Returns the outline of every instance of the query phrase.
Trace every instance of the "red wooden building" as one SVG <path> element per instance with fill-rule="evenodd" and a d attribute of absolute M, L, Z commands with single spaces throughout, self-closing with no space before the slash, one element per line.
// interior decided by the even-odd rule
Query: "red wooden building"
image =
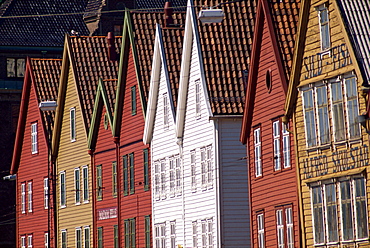
<path fill-rule="evenodd" d="M 20 112 L 10 173 L 16 175 L 16 190 L 17 194 L 16 201 L 17 239 L 17 247 L 49 247 L 54 229 L 53 220 L 53 204 L 50 193 L 51 191 L 51 174 L 52 168 L 48 158 L 51 130 L 53 125 L 54 113 L 50 111 L 42 112 L 39 108 L 39 102 L 49 100 L 55 100 L 57 96 L 61 66 L 61 60 L 57 59 L 32 59 L 28 58 L 27 60 Z"/>
<path fill-rule="evenodd" d="M 241 140 L 247 147 L 247 159 L 249 168 L 250 196 L 251 236 L 253 247 L 275 247 L 284 248 L 299 247 L 299 214 L 295 160 L 293 145 L 292 123 L 284 123 L 282 119 L 284 112 L 283 108 L 288 85 L 296 31 L 300 1 L 286 1 L 272 2 L 265 0 L 259 0 L 258 5 L 250 68 L 248 77 L 245 108 L 241 136 Z"/>

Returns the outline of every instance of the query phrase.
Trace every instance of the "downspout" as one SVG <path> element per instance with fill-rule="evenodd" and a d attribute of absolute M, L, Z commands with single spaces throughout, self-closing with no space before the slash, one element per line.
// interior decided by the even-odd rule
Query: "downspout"
<path fill-rule="evenodd" d="M 248 193 L 249 207 L 248 205 L 249 213 L 249 219 L 250 231 L 249 229 L 250 237 L 250 246 L 253 248 L 254 244 L 254 240 L 253 237 L 254 233 L 253 228 L 253 219 L 252 203 L 252 199 L 251 195 L 252 193 L 251 188 L 252 190 L 251 180 L 252 176 L 251 173 L 250 156 L 250 151 L 249 146 L 250 140 L 250 136 L 248 135 L 246 146 L 246 154 L 247 156 L 246 161 L 247 159 L 246 164 L 248 172 L 247 174 L 248 176 L 247 181 L 248 179 Z"/>
<path fill-rule="evenodd" d="M 116 146 L 116 160 L 117 180 L 117 215 L 118 221 L 117 219 L 118 229 L 118 247 L 121 247 L 121 203 L 121 179 L 121 172 L 119 147 L 119 137 L 114 137 L 114 142 Z"/>
<path fill-rule="evenodd" d="M 57 215 L 56 190 L 57 192 L 56 187 L 56 158 L 50 154 L 51 158 L 52 174 L 52 185 L 53 207 L 53 224 L 54 228 L 53 237 L 54 248 L 57 248 L 58 246 L 58 220 Z"/>
<path fill-rule="evenodd" d="M 216 204 L 217 225 L 217 239 L 216 241 L 217 247 L 222 247 L 221 244 L 221 224 L 220 203 L 220 191 L 221 193 L 220 186 L 220 182 L 219 182 L 221 174 L 220 172 L 219 153 L 220 153 L 219 148 L 219 141 L 218 136 L 219 138 L 219 134 L 218 130 L 219 126 L 218 120 L 213 120 L 215 129 L 214 130 L 214 148 L 215 154 L 214 158 L 215 164 L 215 168 L 218 175 L 217 175 L 219 179 L 217 180 L 215 177 L 216 186 L 215 190 Z"/>
<path fill-rule="evenodd" d="M 95 237 L 95 235 L 97 231 L 97 220 L 96 215 L 97 217 L 96 210 L 97 212 L 96 205 L 96 190 L 95 192 L 96 187 L 96 183 L 95 178 L 96 178 L 95 171 L 95 161 L 94 150 L 90 149 L 88 150 L 88 154 L 89 154 L 91 159 L 92 177 L 92 199 L 93 197 L 92 206 L 93 210 L 92 213 L 93 235 L 92 233 L 93 241 L 93 247 L 97 247 L 97 240 Z"/>
<path fill-rule="evenodd" d="M 306 239 L 305 234 L 304 219 L 303 204 L 302 200 L 301 183 L 300 171 L 299 160 L 298 151 L 297 147 L 298 147 L 297 135 L 297 130 L 295 120 L 296 122 L 295 115 L 295 110 L 293 113 L 292 121 L 293 119 L 294 135 L 294 141 L 295 145 L 294 146 L 296 165 L 296 171 L 298 198 L 299 213 L 300 219 L 299 217 L 300 224 L 299 224 L 301 236 L 300 237 L 301 247 L 304 248 L 306 247 L 306 242 L 305 244 Z"/>

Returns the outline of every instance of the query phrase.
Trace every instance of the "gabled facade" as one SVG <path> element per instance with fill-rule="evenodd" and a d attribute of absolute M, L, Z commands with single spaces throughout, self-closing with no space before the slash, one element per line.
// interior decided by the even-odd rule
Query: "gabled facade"
<path fill-rule="evenodd" d="M 285 109 L 287 118 L 291 118 L 295 124 L 296 146 L 299 170 L 298 179 L 300 183 L 298 188 L 302 213 L 301 224 L 303 247 L 319 246 L 324 247 L 369 247 L 369 217 L 368 196 L 369 186 L 368 179 L 369 144 L 366 122 L 368 114 L 367 90 L 368 85 L 362 72 L 354 47 L 364 44 L 351 43 L 352 37 L 348 35 L 345 22 L 343 18 L 347 13 L 341 13 L 338 2 L 347 6 L 347 1 L 310 1 L 304 1 L 302 5 L 297 40 L 293 62 L 293 66 Z M 368 4 L 365 0 L 357 2 L 368 16 Z"/>
<path fill-rule="evenodd" d="M 299 218 L 299 211 L 295 162 L 292 129 L 292 122 L 287 123 L 283 122 L 285 96 L 288 88 L 288 81 L 298 19 L 298 12 L 301 1 L 286 1 L 275 3 L 269 1 L 259 0 L 258 5 L 250 68 L 248 77 L 245 108 L 241 134 L 241 141 L 247 146 L 247 153 L 251 226 L 251 238 L 253 247 L 278 247 L 285 248 L 300 247 Z M 288 44 L 283 42 L 288 40 L 292 42 Z M 284 12 L 284 18 L 280 16 Z"/>
<path fill-rule="evenodd" d="M 250 33 L 242 31 L 237 34 L 235 27 L 241 28 L 235 23 L 230 24 L 230 33 L 223 30 L 219 32 L 218 25 L 203 26 L 198 22 L 193 8 L 188 8 L 186 18 L 180 75 L 172 80 L 168 80 L 172 72 L 167 68 L 172 68 L 177 64 L 176 60 L 166 59 L 164 55 L 170 53 L 170 49 L 164 48 L 167 40 L 162 43 L 165 31 L 158 28 L 153 60 L 153 65 L 144 138 L 144 142 L 150 142 L 152 155 L 153 235 L 154 247 L 176 246 L 191 247 L 205 246 L 210 247 L 237 247 L 249 245 L 249 217 L 240 213 L 248 211 L 247 171 L 244 163 L 240 158 L 245 157 L 245 149 L 238 140 L 243 108 L 241 99 L 244 95 L 239 89 L 244 89 L 241 70 L 227 76 L 221 61 L 226 58 L 221 51 L 233 51 L 233 47 L 222 47 L 221 42 L 228 45 L 228 39 L 239 37 L 247 38 Z M 253 3 L 233 3 L 234 8 L 227 20 L 235 19 L 235 16 L 244 14 L 243 18 L 252 15 Z M 247 68 L 246 58 L 249 54 L 249 45 L 230 60 L 240 60 L 238 66 Z M 207 37 L 215 37 L 212 43 Z M 190 1 L 188 5 L 198 5 Z M 226 85 L 234 85 L 229 89 Z M 220 27 L 228 24 L 224 22 Z M 225 80 L 222 85 L 220 79 Z"/>
<path fill-rule="evenodd" d="M 16 212 L 17 228 L 16 247 L 49 247 L 49 243 L 52 239 L 54 230 L 53 221 L 52 200 L 49 196 L 52 178 L 50 177 L 52 169 L 49 161 L 50 141 L 53 124 L 54 116 L 52 112 L 48 111 L 44 113 L 39 109 L 39 102 L 46 100 L 56 100 L 62 61 L 57 59 L 33 59 L 27 58 L 24 86 L 23 89 L 20 115 L 18 125 L 11 169 L 11 174 L 16 174 L 16 180 L 17 194 L 16 201 L 17 205 Z"/>
<path fill-rule="evenodd" d="M 99 78 L 106 80 L 117 79 L 118 63 L 115 56 L 120 47 L 121 38 L 98 36 L 94 37 L 78 36 L 66 36 L 58 100 L 58 104 L 52 147 L 52 155 L 56 158 L 57 186 L 56 190 L 57 200 L 57 224 L 58 246 L 63 247 L 75 246 L 92 247 L 95 234 L 93 230 L 93 193 L 94 189 L 92 182 L 94 174 L 92 168 L 91 157 L 88 151 L 88 134 L 91 123 L 93 109 Z"/>

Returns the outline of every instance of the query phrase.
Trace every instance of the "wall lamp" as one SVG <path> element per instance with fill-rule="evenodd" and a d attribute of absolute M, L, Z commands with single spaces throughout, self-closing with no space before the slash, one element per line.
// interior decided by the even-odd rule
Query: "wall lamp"
<path fill-rule="evenodd" d="M 57 106 L 57 105 L 56 101 L 51 101 L 47 100 L 49 101 L 42 101 L 39 103 L 39 107 L 41 111 L 55 111 L 55 110 Z"/>

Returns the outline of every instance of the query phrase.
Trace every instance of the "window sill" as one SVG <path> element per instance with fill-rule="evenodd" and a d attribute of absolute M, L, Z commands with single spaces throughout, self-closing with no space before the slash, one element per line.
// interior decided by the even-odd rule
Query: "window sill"
<path fill-rule="evenodd" d="M 89 203 L 89 200 L 87 200 L 83 202 L 84 204 Z"/>
<path fill-rule="evenodd" d="M 82 205 L 80 204 L 82 203 L 78 202 L 74 204 L 77 206 Z"/>
<path fill-rule="evenodd" d="M 66 208 L 66 205 L 62 205 L 64 206 L 61 206 L 59 207 L 63 209 Z"/>

